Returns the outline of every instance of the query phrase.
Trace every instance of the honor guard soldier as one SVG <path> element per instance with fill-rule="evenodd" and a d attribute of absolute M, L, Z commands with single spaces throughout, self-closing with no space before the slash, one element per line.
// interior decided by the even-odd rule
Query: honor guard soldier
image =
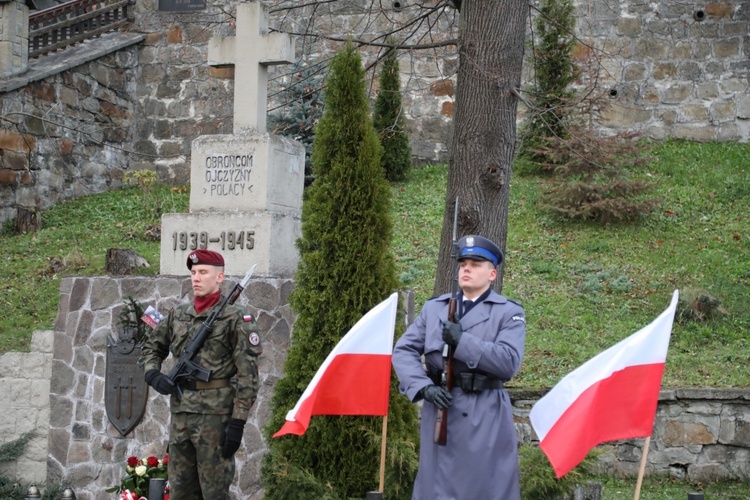
<path fill-rule="evenodd" d="M 139 362 L 144 368 L 146 382 L 161 394 L 170 395 L 171 416 L 168 453 L 169 457 L 168 469 L 171 497 L 179 500 L 228 499 L 230 487 L 235 475 L 234 455 L 240 446 L 246 421 L 257 396 L 259 386 L 257 360 L 262 351 L 258 327 L 253 317 L 240 305 L 226 304 L 193 361 L 210 372 L 210 380 L 205 381 L 189 378 L 180 379 L 178 388 L 170 377 L 161 373 L 161 364 L 170 352 L 178 359 L 195 333 L 221 301 L 220 285 L 224 280 L 224 260 L 221 254 L 210 250 L 199 249 L 190 253 L 187 259 L 194 296 L 193 302 L 177 306 L 166 315 L 145 342 Z"/>
<path fill-rule="evenodd" d="M 412 498 L 420 500 L 451 499 L 513 500 L 520 498 L 518 450 L 510 399 L 503 385 L 518 372 L 523 357 L 525 338 L 525 315 L 522 306 L 491 290 L 490 286 L 497 276 L 496 268 L 503 260 L 501 249 L 489 239 L 474 235 L 458 239 L 457 248 L 459 291 L 456 303 L 456 323 L 448 320 L 450 294 L 442 295 L 427 302 L 414 322 L 395 344 L 392 360 L 399 382 L 399 390 L 414 402 L 424 400 L 421 419 L 419 467 Z M 443 354 L 446 343 L 452 350 L 452 382 L 450 392 L 442 384 Z M 447 425 L 445 445 L 436 444 L 433 438 L 438 410 L 445 410 Z M 420 360 L 423 355 L 426 369 Z"/>

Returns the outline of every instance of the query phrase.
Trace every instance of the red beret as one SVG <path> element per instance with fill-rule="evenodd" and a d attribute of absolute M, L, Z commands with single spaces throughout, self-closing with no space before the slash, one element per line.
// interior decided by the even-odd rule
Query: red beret
<path fill-rule="evenodd" d="M 193 265 L 203 265 L 224 266 L 225 264 L 224 260 L 221 254 L 212 250 L 200 249 L 190 253 L 187 258 L 187 268 L 191 269 Z"/>

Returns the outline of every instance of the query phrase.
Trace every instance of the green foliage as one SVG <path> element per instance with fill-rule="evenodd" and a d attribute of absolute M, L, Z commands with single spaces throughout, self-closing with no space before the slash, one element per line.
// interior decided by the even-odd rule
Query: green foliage
<path fill-rule="evenodd" d="M 0 498 L 4 500 L 25 500 L 28 491 L 33 483 L 13 481 L 4 476 L 0 475 Z M 36 485 L 42 493 L 41 500 L 58 500 L 62 497 L 65 487 L 58 483 L 47 485 Z"/>
<path fill-rule="evenodd" d="M 551 213 L 565 219 L 591 221 L 605 223 L 634 221 L 651 212 L 658 204 L 654 201 L 643 196 L 651 187 L 650 183 L 632 178 L 630 170 L 641 166 L 648 160 L 642 156 L 643 148 L 638 146 L 635 134 L 619 134 L 609 137 L 601 137 L 592 127 L 591 118 L 608 106 L 609 102 L 596 93 L 587 91 L 585 98 L 575 103 L 571 84 L 583 73 L 572 57 L 575 40 L 574 6 L 572 0 L 543 0 L 534 24 L 536 29 L 535 38 L 538 42 L 533 51 L 534 81 L 531 91 L 534 107 L 523 127 L 522 157 L 529 161 L 522 170 L 535 173 L 542 172 L 554 175 L 554 180 L 549 181 L 542 205 Z M 582 59 L 588 72 L 599 71 L 598 65 L 591 65 L 591 57 Z M 589 80 L 596 81 L 596 75 L 591 75 Z"/>
<path fill-rule="evenodd" d="M 171 212 L 175 205 L 174 192 L 180 189 L 171 190 L 157 189 L 159 186 L 158 177 L 155 171 L 145 169 L 127 173 L 124 177 L 124 181 L 137 187 L 140 192 L 141 200 L 141 204 L 140 208 L 146 218 L 155 219 L 159 219 L 163 213 Z"/>
<path fill-rule="evenodd" d="M 562 138 L 568 138 L 566 108 L 574 93 L 568 88 L 578 76 L 578 71 L 572 57 L 572 51 L 575 46 L 575 27 L 574 6 L 572 0 L 542 0 L 538 15 L 534 21 L 536 43 L 532 50 L 534 78 L 530 91 L 535 108 L 525 124 L 522 132 L 524 153 L 535 158 L 539 156 L 533 150 L 546 142 L 546 138 L 555 136 Z"/>
<path fill-rule="evenodd" d="M 598 465 L 599 456 L 603 453 L 602 448 L 593 448 L 579 465 L 560 479 L 556 479 L 554 471 L 547 458 L 538 446 L 526 445 L 520 445 L 519 451 L 521 496 L 523 499 L 536 500 L 557 499 L 573 492 L 577 484 L 583 484 L 592 476 Z"/>
<path fill-rule="evenodd" d="M 34 436 L 34 431 L 30 431 L 21 435 L 19 438 L 0 445 L 0 463 L 15 461 L 21 456 L 28 443 Z"/>
<path fill-rule="evenodd" d="M 313 46 L 306 44 L 304 55 L 291 68 L 290 81 L 288 85 L 279 84 L 276 92 L 285 94 L 287 101 L 279 111 L 274 113 L 269 113 L 269 121 L 274 129 L 273 133 L 287 136 L 303 144 L 305 148 L 305 186 L 312 184 L 314 176 L 311 158 L 315 128 L 323 112 L 323 86 L 326 74 L 326 66 L 322 63 L 310 63 L 310 54 Z"/>
<path fill-rule="evenodd" d="M 132 336 L 136 344 L 139 344 L 145 340 L 149 329 L 147 324 L 140 320 L 144 313 L 145 309 L 142 304 L 131 296 L 127 296 L 123 301 L 126 306 L 119 312 L 118 317 L 117 325 L 121 331 L 123 331 Z"/>
<path fill-rule="evenodd" d="M 378 133 L 383 150 L 381 158 L 381 164 L 385 171 L 387 179 L 392 182 L 397 181 L 403 181 L 412 162 L 410 145 L 408 137 L 404 131 L 402 102 L 400 90 L 400 75 L 398 62 L 395 49 L 389 51 L 383 60 L 380 76 L 380 88 L 374 105 L 373 124 Z M 388 43 L 395 43 L 392 37 L 388 39 Z"/>
<path fill-rule="evenodd" d="M 744 500 L 750 497 L 750 479 L 732 481 L 691 483 L 684 481 L 679 481 L 666 475 L 646 473 L 640 489 L 640 498 L 647 500 L 665 500 L 686 499 L 690 493 L 702 492 L 706 499 Z M 635 478 L 620 478 L 612 476 L 599 475 L 590 479 L 603 483 L 602 500 L 618 500 L 635 498 L 637 482 Z"/>
<path fill-rule="evenodd" d="M 28 443 L 35 435 L 35 431 L 30 431 L 21 435 L 19 438 L 0 445 L 0 463 L 12 462 L 18 459 L 23 453 Z M 0 498 L 7 500 L 24 500 L 31 484 L 20 480 L 13 480 L 0 473 Z M 53 484 L 46 488 L 42 496 L 42 500 L 50 500 L 60 498 L 60 494 L 63 490 L 62 486 L 58 484 Z"/>
<path fill-rule="evenodd" d="M 293 407 L 325 358 L 356 321 L 399 287 L 391 251 L 392 223 L 389 216 L 390 188 L 379 163 L 381 151 L 377 135 L 371 124 L 360 56 L 350 43 L 332 59 L 326 89 L 325 111 L 317 127 L 312 157 L 315 181 L 306 191 L 302 214 L 302 236 L 297 243 L 300 253 L 295 288 L 289 301 L 298 315 L 284 370 L 285 376 L 276 383 L 271 417 L 265 431 L 271 451 L 264 460 L 262 472 L 267 498 L 286 498 L 290 488 L 299 493 L 309 486 L 318 494 L 329 493 L 313 485 L 330 485 L 330 495 L 362 498 L 366 492 L 376 489 L 380 455 L 378 444 L 367 436 L 381 429 L 382 417 L 316 416 L 303 436 L 287 436 L 271 440 L 271 435 L 282 427 L 287 411 Z M 417 441 L 416 409 L 398 393 L 392 380 L 388 431 L 393 440 Z M 404 478 L 401 490 L 410 490 L 412 478 Z M 286 483 L 299 479 L 299 486 Z"/>

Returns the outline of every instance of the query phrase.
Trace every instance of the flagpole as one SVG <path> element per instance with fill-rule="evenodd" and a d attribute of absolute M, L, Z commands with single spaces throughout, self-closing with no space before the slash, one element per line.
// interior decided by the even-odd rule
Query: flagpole
<path fill-rule="evenodd" d="M 640 491 L 644 474 L 647 457 L 650 440 L 650 435 L 645 440 L 642 455 L 636 487 L 634 498 L 634 500 L 638 500 L 640 495 Z"/>
<path fill-rule="evenodd" d="M 387 413 L 383 419 L 383 423 L 381 451 L 380 471 L 379 482 L 379 491 L 382 493 L 384 490 L 385 468 L 386 452 L 387 421 L 388 416 Z"/>

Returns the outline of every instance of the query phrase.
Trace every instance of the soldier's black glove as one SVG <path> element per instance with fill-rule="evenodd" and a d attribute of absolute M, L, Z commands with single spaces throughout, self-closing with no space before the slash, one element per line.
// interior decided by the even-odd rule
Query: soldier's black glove
<path fill-rule="evenodd" d="M 421 392 L 424 399 L 441 409 L 451 408 L 453 401 L 452 395 L 445 389 L 437 385 L 428 385 Z"/>
<path fill-rule="evenodd" d="M 448 321 L 443 324 L 442 335 L 443 341 L 447 344 L 453 347 L 457 346 L 463 334 L 462 327 L 460 323 L 456 323 Z"/>
<path fill-rule="evenodd" d="M 177 393 L 177 386 L 165 375 L 161 373 L 158 369 L 152 368 L 145 373 L 145 381 L 159 393 L 165 395 L 171 395 Z"/>
<path fill-rule="evenodd" d="M 227 458 L 232 457 L 240 447 L 244 429 L 245 421 L 240 419 L 232 418 L 227 424 L 219 444 L 222 446 L 222 457 Z"/>

